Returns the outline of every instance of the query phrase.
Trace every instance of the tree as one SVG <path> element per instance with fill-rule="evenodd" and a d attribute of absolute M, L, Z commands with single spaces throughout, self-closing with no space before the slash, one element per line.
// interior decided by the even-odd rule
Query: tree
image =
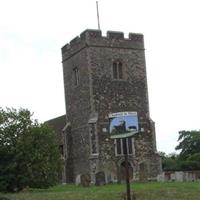
<path fill-rule="evenodd" d="M 185 159 L 182 160 L 181 165 L 181 169 L 184 170 L 200 170 L 200 153 L 196 153 L 194 154 L 193 154 Z"/>
<path fill-rule="evenodd" d="M 196 153 L 192 155 L 188 158 L 188 160 L 193 161 L 199 162 L 200 164 L 200 152 L 198 153 Z"/>
<path fill-rule="evenodd" d="M 181 149 L 180 154 L 172 153 L 168 155 L 167 155 L 163 152 L 159 152 L 160 155 L 162 159 L 162 167 L 164 171 L 177 171 L 200 170 L 200 131 L 180 131 L 179 133 L 179 137 L 178 139 L 179 143 L 175 149 L 180 151 Z"/>
<path fill-rule="evenodd" d="M 23 109 L 17 110 L 8 108 L 4 110 L 0 108 L 0 177 L 0 191 L 12 191 L 19 190 L 27 186 L 32 187 L 45 188 L 52 185 L 56 183 L 58 179 L 58 173 L 60 172 L 62 163 L 61 162 L 61 157 L 59 153 L 58 145 L 56 143 L 56 139 L 54 131 L 45 124 L 40 124 L 36 121 L 31 119 L 32 115 L 29 110 Z"/>
<path fill-rule="evenodd" d="M 50 128 L 45 124 L 36 124 L 32 127 L 30 132 L 22 137 L 21 138 L 18 144 L 17 153 L 19 159 L 22 158 L 20 165 L 21 165 L 20 169 L 26 168 L 26 173 L 25 175 L 28 179 L 26 184 L 30 187 L 46 188 L 57 183 L 58 179 L 59 172 L 61 169 L 61 157 L 59 151 L 58 146 L 55 141 L 56 141 L 55 135 L 51 128 Z"/>
<path fill-rule="evenodd" d="M 180 166 L 179 155 L 175 153 L 170 153 L 172 154 L 167 155 L 163 152 L 161 152 L 159 153 L 162 159 L 162 169 L 165 171 L 176 171 L 180 170 Z"/>
<path fill-rule="evenodd" d="M 178 137 L 179 145 L 174 149 L 178 150 L 181 150 L 180 155 L 181 156 L 186 158 L 196 153 L 199 153 L 200 151 L 200 131 L 192 130 L 194 131 L 180 131 L 179 134 L 179 139 Z"/>

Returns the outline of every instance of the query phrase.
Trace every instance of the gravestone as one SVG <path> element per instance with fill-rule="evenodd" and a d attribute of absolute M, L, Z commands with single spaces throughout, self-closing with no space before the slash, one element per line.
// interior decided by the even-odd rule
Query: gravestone
<path fill-rule="evenodd" d="M 90 186 L 91 178 L 89 174 L 83 174 L 82 176 L 81 174 L 80 181 L 81 185 L 85 187 L 89 187 Z"/>
<path fill-rule="evenodd" d="M 95 178 L 96 176 L 96 184 L 97 186 L 104 185 L 105 185 L 105 173 L 101 171 L 101 172 L 96 173 Z"/>

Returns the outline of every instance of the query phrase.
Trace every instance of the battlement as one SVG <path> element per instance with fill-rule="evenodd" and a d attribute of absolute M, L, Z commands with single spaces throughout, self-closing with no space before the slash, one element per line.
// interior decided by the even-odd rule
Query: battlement
<path fill-rule="evenodd" d="M 142 34 L 134 33 L 129 33 L 129 34 L 128 38 L 125 38 L 123 32 L 111 31 L 107 31 L 107 35 L 106 36 L 102 36 L 102 34 L 101 30 L 87 29 L 78 36 L 73 39 L 67 44 L 62 47 L 62 50 L 63 60 L 66 59 L 82 49 L 88 46 L 102 47 L 119 48 L 139 49 L 143 50 L 144 48 L 143 36 Z"/>

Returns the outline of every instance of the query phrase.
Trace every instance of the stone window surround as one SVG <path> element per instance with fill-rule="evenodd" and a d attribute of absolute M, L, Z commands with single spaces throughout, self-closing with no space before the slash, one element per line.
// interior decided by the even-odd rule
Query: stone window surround
<path fill-rule="evenodd" d="M 115 59 L 117 60 L 113 60 L 112 65 L 112 76 L 113 80 L 124 80 L 124 68 L 123 63 L 121 59 Z"/>
<path fill-rule="evenodd" d="M 120 139 L 116 139 L 114 140 L 115 150 L 115 156 L 123 156 L 124 155 L 123 148 L 123 140 L 121 137 Z M 130 155 L 135 155 L 134 140 L 134 138 L 130 138 L 131 140 L 132 141 L 131 145 L 132 143 L 132 153 L 130 154 L 129 151 L 128 140 L 129 138 L 127 138 L 126 139 L 127 149 L 128 155 Z M 121 148 L 121 154 L 118 154 L 117 151 L 117 140 L 120 140 Z"/>

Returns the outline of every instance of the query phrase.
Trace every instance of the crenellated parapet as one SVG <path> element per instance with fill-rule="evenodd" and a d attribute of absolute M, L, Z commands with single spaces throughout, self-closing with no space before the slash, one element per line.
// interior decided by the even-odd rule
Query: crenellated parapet
<path fill-rule="evenodd" d="M 143 36 L 142 34 L 134 33 L 129 33 L 129 37 L 127 38 L 124 37 L 124 33 L 123 32 L 111 31 L 107 31 L 107 35 L 106 36 L 102 36 L 102 34 L 101 30 L 99 30 L 87 29 L 78 36 L 73 39 L 67 44 L 62 47 L 62 53 L 63 61 L 74 55 L 76 53 L 82 49 L 86 47 L 101 47 L 114 48 L 135 49 L 140 50 L 144 50 L 144 45 Z"/>

